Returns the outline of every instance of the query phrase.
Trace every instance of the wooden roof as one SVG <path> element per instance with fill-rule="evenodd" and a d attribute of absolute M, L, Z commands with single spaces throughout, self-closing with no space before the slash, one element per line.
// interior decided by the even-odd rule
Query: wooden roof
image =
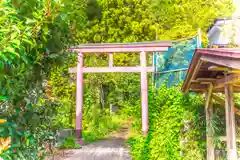
<path fill-rule="evenodd" d="M 153 41 L 151 42 L 142 42 L 124 43 L 102 43 L 84 44 L 78 45 L 70 48 L 70 51 L 76 52 L 91 53 L 102 53 L 121 52 L 142 52 L 140 51 L 152 52 L 156 51 L 157 52 L 167 51 L 169 49 L 167 48 L 172 46 L 172 41 Z"/>
<path fill-rule="evenodd" d="M 231 83 L 234 85 L 234 92 L 240 92 L 240 48 L 220 48 L 216 49 L 210 48 L 212 49 L 196 49 L 192 60 L 188 70 L 186 78 L 183 84 L 182 89 L 185 93 L 190 91 L 197 92 L 205 92 L 207 88 L 209 83 L 212 83 L 214 86 L 213 92 L 224 92 L 224 84 Z"/>

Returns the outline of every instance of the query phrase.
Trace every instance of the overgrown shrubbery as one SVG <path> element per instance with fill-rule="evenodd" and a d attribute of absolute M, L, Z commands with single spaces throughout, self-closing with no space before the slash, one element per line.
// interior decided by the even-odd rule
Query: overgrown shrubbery
<path fill-rule="evenodd" d="M 81 145 L 76 142 L 76 138 L 72 136 L 65 138 L 63 142 L 60 147 L 60 148 L 67 149 L 80 149 L 81 147 Z"/>
<path fill-rule="evenodd" d="M 72 3 L 52 0 L 28 0 L 24 1 L 14 0 L 5 0 L 0 2 L 0 89 L 1 87 L 0 99 L 1 103 L 0 118 L 7 121 L 0 124 L 0 136 L 1 140 L 0 149 L 0 157 L 6 160 L 16 160 L 21 159 L 34 160 L 43 158 L 46 153 L 50 151 L 56 136 L 55 131 L 57 128 L 53 121 L 60 105 L 59 101 L 48 96 L 45 92 L 44 80 L 48 80 L 50 71 L 61 64 L 61 55 L 68 46 L 74 42 L 72 35 L 82 24 L 84 14 L 82 14 L 84 3 L 72 1 Z M 78 15 L 76 19 L 74 13 Z"/>
<path fill-rule="evenodd" d="M 89 143 L 90 142 L 101 139 L 107 138 L 110 134 L 110 133 L 114 131 L 118 131 L 123 124 L 126 123 L 126 119 L 125 119 L 119 115 L 111 115 L 105 111 L 97 108 L 95 107 L 93 107 L 93 111 L 90 112 L 89 115 L 84 117 L 84 119 L 83 123 L 85 124 L 84 126 L 83 137 L 85 141 Z"/>
<path fill-rule="evenodd" d="M 164 159 L 168 160 L 177 159 L 190 159 L 194 156 L 198 159 L 204 159 L 205 141 L 204 139 L 200 139 L 205 135 L 205 119 L 203 116 L 204 108 L 200 97 L 196 95 L 184 95 L 179 89 L 179 87 L 175 87 L 167 88 L 163 87 L 158 90 L 149 90 L 149 132 L 147 137 L 143 137 L 140 131 L 137 136 L 131 138 L 130 137 L 128 141 L 131 147 L 131 153 L 135 160 L 160 159 Z M 138 127 L 135 130 L 141 131 L 140 125 L 140 116 L 136 122 L 134 122 L 138 125 L 133 125 L 133 127 Z"/>
<path fill-rule="evenodd" d="M 60 128 L 73 128 L 75 124 L 75 77 L 68 74 L 68 68 L 76 66 L 76 56 L 65 57 L 62 51 L 76 43 L 113 42 L 131 42 L 155 40 L 158 33 L 158 38 L 175 39 L 195 35 L 197 28 L 207 29 L 211 22 L 208 16 L 212 20 L 223 13 L 229 13 L 224 10 L 231 7 L 217 3 L 215 8 L 215 0 L 190 3 L 186 1 L 180 2 L 178 6 L 171 4 L 174 2 L 152 1 L 157 3 L 153 8 L 157 6 L 156 10 L 152 10 L 152 2 L 147 0 L 114 0 L 110 1 L 104 0 L 22 0 L 5 0 L 0 2 L 0 83 L 1 93 L 0 98 L 1 104 L 0 117 L 8 121 L 0 124 L 0 138 L 10 142 L 8 137 L 12 137 L 9 147 L 1 148 L 0 153 L 5 160 L 26 159 L 35 159 L 43 158 L 45 150 L 45 143 L 52 143 L 55 139 L 55 129 Z M 158 91 L 158 95 L 151 91 L 149 98 L 150 129 L 149 135 L 146 139 L 139 135 L 131 140 L 132 154 L 137 159 L 151 159 L 157 157 L 170 158 L 174 159 L 183 151 L 183 157 L 190 157 L 194 154 L 201 160 L 203 143 L 199 139 L 204 132 L 198 132 L 203 124 L 194 122 L 202 120 L 200 114 L 201 108 L 197 107 L 198 101 L 196 103 L 191 96 L 187 98 L 174 88 L 169 89 L 163 88 Z M 85 140 L 90 141 L 105 137 L 113 130 L 117 130 L 123 119 L 116 116 L 110 116 L 106 108 L 110 103 L 119 105 L 123 114 L 130 116 L 136 116 L 138 120 L 134 124 L 133 130 L 140 130 L 140 105 L 139 74 L 85 74 L 84 133 Z M 139 65 L 139 56 L 135 54 L 124 55 L 120 54 L 114 54 L 114 64 L 120 66 Z M 85 55 L 85 64 L 89 66 L 97 65 L 102 66 L 107 65 L 107 55 L 94 56 Z M 184 125 L 183 120 L 189 120 L 193 129 L 186 132 L 179 132 Z M 178 144 L 180 137 L 191 139 L 185 143 L 183 148 Z M 47 80 L 47 89 L 42 86 L 43 80 Z M 188 147 L 193 147 L 190 154 Z M 197 14 L 188 14 L 194 12 L 198 10 Z M 201 21 L 200 26 L 196 25 Z M 149 57 L 148 62 L 152 62 Z M 188 5 L 180 5 L 185 3 Z M 104 99 L 104 103 L 100 102 Z"/>

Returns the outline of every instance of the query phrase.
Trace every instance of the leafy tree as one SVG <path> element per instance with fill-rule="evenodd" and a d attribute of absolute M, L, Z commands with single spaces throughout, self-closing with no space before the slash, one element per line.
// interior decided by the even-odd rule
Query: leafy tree
<path fill-rule="evenodd" d="M 1 97 L 5 110 L 1 116 L 8 121 L 1 126 L 0 135 L 5 138 L 14 135 L 13 146 L 2 155 L 7 159 L 36 159 L 45 141 L 52 141 L 54 123 L 60 124 L 59 119 L 63 116 L 58 115 L 58 121 L 54 121 L 55 115 L 66 111 L 74 117 L 74 98 L 73 93 L 76 86 L 68 84 L 72 77 L 68 73 L 68 68 L 76 65 L 76 56 L 65 57 L 63 50 L 72 45 L 78 43 L 126 42 L 151 41 L 157 39 L 165 40 L 183 38 L 194 35 L 199 27 L 205 31 L 215 18 L 222 15 L 229 15 L 230 2 L 195 0 L 191 1 L 183 0 L 167 0 L 163 1 L 151 0 L 72 0 L 29 0 L 25 1 L 17 0 L 1 1 L 0 15 L 0 40 L 1 48 L 0 52 L 1 62 Z M 104 115 L 94 109 L 100 106 L 100 93 L 104 89 L 107 103 L 113 103 L 124 107 L 126 114 L 135 115 L 140 115 L 140 93 L 139 74 L 85 74 L 85 100 L 84 121 L 93 119 L 94 128 L 98 127 L 101 123 L 97 121 L 96 115 Z M 114 54 L 114 64 L 120 66 L 139 65 L 139 54 L 127 54 Z M 107 55 L 85 55 L 85 66 L 107 66 Z M 168 134 L 168 139 L 174 138 L 174 148 L 169 152 L 163 149 L 151 147 L 161 141 L 163 137 L 150 142 L 151 146 L 146 153 L 151 153 L 153 157 L 155 152 L 161 151 L 169 157 L 178 150 L 177 139 Z M 153 117 L 153 125 L 159 121 L 158 116 L 168 119 L 172 111 L 162 103 L 155 107 L 163 107 L 163 112 Z M 46 98 L 42 84 L 42 79 L 47 79 L 52 93 L 53 99 Z M 154 134 L 158 135 L 162 126 L 162 130 L 170 130 L 165 123 L 155 127 Z M 182 102 L 172 114 L 177 115 L 179 112 L 178 122 L 182 117 Z M 61 107 L 56 100 L 64 104 L 68 101 L 73 102 L 70 106 Z M 173 123 L 174 132 L 179 135 L 178 127 L 180 123 Z M 105 122 L 108 118 L 101 117 Z M 69 120 L 69 126 L 74 126 Z M 57 67 L 64 62 L 66 63 L 60 67 Z M 19 132 L 18 127 L 24 128 Z M 151 57 L 148 61 L 151 65 Z M 139 139 L 144 141 L 143 136 Z M 68 122 L 64 118 L 64 123 Z"/>
<path fill-rule="evenodd" d="M 184 0 L 164 0 L 166 1 L 153 0 L 151 4 L 154 13 L 154 17 L 158 25 L 157 24 L 159 39 L 175 39 L 184 38 L 196 35 L 197 28 L 201 28 L 204 35 L 207 30 L 212 24 L 215 18 L 219 18 L 231 16 L 233 10 L 232 5 L 232 1 L 228 0 L 212 0 L 208 1 L 202 0 L 190 0 L 192 1 Z"/>
<path fill-rule="evenodd" d="M 83 26 L 85 14 L 83 14 L 84 3 L 80 1 L 73 1 L 70 4 L 66 1 L 38 0 L 31 0 L 23 1 L 17 0 L 9 1 L 0 1 L 0 42 L 1 46 L 0 55 L 0 71 L 1 75 L 0 79 L 1 95 L 1 118 L 6 119 L 5 123 L 0 124 L 0 137 L 4 138 L 11 137 L 11 146 L 7 149 L 1 150 L 1 157 L 7 160 L 16 159 L 38 159 L 45 154 L 44 149 L 44 144 L 51 143 L 55 138 L 54 129 L 54 120 L 59 103 L 45 96 L 43 82 L 44 79 L 48 79 L 51 69 L 58 66 L 61 62 L 59 58 L 67 47 L 74 43 L 73 34 Z M 77 18 L 73 15 L 79 14 Z"/>

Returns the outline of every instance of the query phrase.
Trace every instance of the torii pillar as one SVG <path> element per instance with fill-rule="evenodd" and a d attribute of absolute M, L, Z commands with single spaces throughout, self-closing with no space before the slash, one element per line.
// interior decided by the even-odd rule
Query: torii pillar
<path fill-rule="evenodd" d="M 141 71 L 141 100 L 142 116 L 142 127 L 143 135 L 146 136 L 147 136 L 148 130 L 148 89 L 147 80 L 147 76 L 146 65 L 147 67 L 146 58 L 146 52 L 142 51 L 141 50 L 140 57 L 140 63 L 142 68 Z"/>
<path fill-rule="evenodd" d="M 82 137 L 82 127 L 83 111 L 83 61 L 84 63 L 83 58 L 84 57 L 82 52 L 81 52 L 79 53 L 78 54 L 77 72 L 77 78 L 76 95 L 76 137 L 77 139 L 81 139 Z"/>

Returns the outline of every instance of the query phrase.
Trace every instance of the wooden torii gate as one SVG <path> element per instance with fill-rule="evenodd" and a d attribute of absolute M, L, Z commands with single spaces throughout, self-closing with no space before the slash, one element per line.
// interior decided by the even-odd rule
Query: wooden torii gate
<path fill-rule="evenodd" d="M 120 72 L 141 72 L 141 97 L 142 119 L 142 127 L 143 135 L 147 136 L 148 128 L 148 93 L 147 76 L 147 72 L 154 72 L 154 67 L 147 67 L 146 52 L 163 52 L 167 51 L 170 46 L 172 45 L 172 41 L 154 41 L 152 42 L 147 42 L 125 43 L 114 43 L 92 44 L 86 44 L 80 45 L 70 48 L 70 51 L 78 53 L 78 59 L 77 68 L 70 68 L 69 71 L 71 73 L 77 73 L 76 101 L 76 135 L 77 139 L 82 138 L 82 129 L 83 107 L 83 94 L 84 96 L 83 89 L 83 73 L 97 73 Z M 140 52 L 140 62 L 141 66 L 129 67 L 113 67 L 113 53 L 128 53 L 130 52 Z M 109 67 L 84 67 L 84 53 L 109 53 Z"/>

